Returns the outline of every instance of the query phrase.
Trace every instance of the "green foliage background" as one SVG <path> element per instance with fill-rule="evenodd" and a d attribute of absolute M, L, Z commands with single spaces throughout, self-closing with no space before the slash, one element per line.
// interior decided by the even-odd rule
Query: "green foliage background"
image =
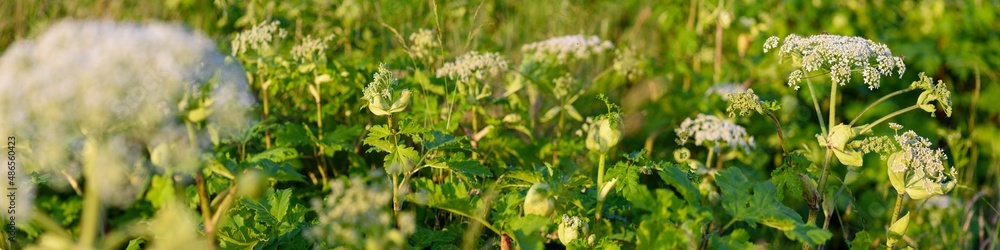
<path fill-rule="evenodd" d="M 310 78 L 297 73 L 296 66 L 247 67 L 249 76 L 280 81 L 285 88 L 274 91 L 270 118 L 263 121 L 255 134 L 216 148 L 220 163 L 206 168 L 209 195 L 220 195 L 231 183 L 219 175 L 255 167 L 272 179 L 263 200 L 240 200 L 230 216 L 239 226 L 222 228 L 222 248 L 307 248 L 318 245 L 301 235 L 318 220 L 308 204 L 329 194 L 328 185 L 315 181 L 323 174 L 331 179 L 368 178 L 369 170 L 382 170 L 384 157 L 366 137 L 387 120 L 363 109 L 362 90 L 380 63 L 386 63 L 401 83 L 424 98 L 415 98 L 400 125 L 414 153 L 426 153 L 442 145 L 439 167 L 417 173 L 411 189 L 428 190 L 428 197 L 407 197 L 403 210 L 416 213 L 417 230 L 406 243 L 417 248 L 500 247 L 504 238 L 468 219 L 483 208 L 490 215 L 487 222 L 516 239 L 525 249 L 535 246 L 561 247 L 557 240 L 548 241 L 537 232 L 553 232 L 559 219 L 521 217 L 519 209 L 528 185 L 542 180 L 594 192 L 595 155 L 588 155 L 581 138 L 571 136 L 581 123 L 571 121 L 567 129 L 543 123 L 528 125 L 529 136 L 501 121 L 505 110 L 519 110 L 527 120 L 530 108 L 511 100 L 494 100 L 484 112 L 500 117 L 479 117 L 484 124 L 499 128 L 480 139 L 471 139 L 467 116 L 448 123 L 436 117 L 447 100 L 440 97 L 455 87 L 428 71 L 469 51 L 493 51 L 509 57 L 513 69 L 521 59 L 521 45 L 563 35 L 586 34 L 614 42 L 617 48 L 632 47 L 647 59 L 643 78 L 600 77 L 600 71 L 609 67 L 614 54 L 610 52 L 567 69 L 588 86 L 574 105 L 584 117 L 605 113 L 606 105 L 595 97 L 602 93 L 621 106 L 624 117 L 624 139 L 609 157 L 608 176 L 620 178 L 603 224 L 593 221 L 591 231 L 599 234 L 596 246 L 620 245 L 625 248 L 746 248 L 750 243 L 781 249 L 822 240 L 821 229 L 803 222 L 808 211 L 796 174 L 819 171 L 813 168 L 794 170 L 779 167 L 781 149 L 773 125 L 754 116 L 734 120 L 757 138 L 758 148 L 752 154 L 726 153 L 726 163 L 714 178 L 724 198 L 721 202 L 698 190 L 704 178 L 673 162 L 673 151 L 679 149 L 673 131 L 684 119 L 702 113 L 725 116 L 726 101 L 703 93 L 717 83 L 739 83 L 753 88 L 764 100 L 781 100 L 782 109 L 776 112 L 787 134 L 787 145 L 811 159 L 821 159 L 814 135 L 819 132 L 807 93 L 784 86 L 790 68 L 760 49 L 769 36 L 829 34 L 864 37 L 887 45 L 895 54 L 905 56 L 906 75 L 883 78 L 882 87 L 870 92 L 857 76 L 840 91 L 841 120 L 850 119 L 872 101 L 893 90 L 907 87 L 922 72 L 947 83 L 953 93 L 954 113 L 951 117 L 914 112 L 894 119 L 945 149 L 960 176 L 945 205 L 912 202 L 908 245 L 917 248 L 968 249 L 997 246 L 1000 177 L 1000 107 L 992 102 L 1000 99 L 1000 2 L 996 1 L 514 1 L 259 1 L 215 0 L 120 1 L 116 0 L 42 1 L 0 1 L 0 52 L 18 39 L 29 38 L 61 18 L 178 21 L 217 40 L 222 51 L 229 51 L 234 34 L 262 21 L 279 20 L 290 38 L 276 42 L 278 54 L 286 53 L 300 38 L 333 36 L 317 74 L 341 75 L 323 90 L 322 127 L 315 126 L 317 109 L 305 88 Z M 837 192 L 826 248 L 883 246 L 895 195 L 881 160 L 871 154 L 857 171 L 835 164 L 832 176 L 841 177 L 852 171 L 846 192 Z M 156 192 L 181 193 L 195 209 L 198 200 L 193 184 L 175 185 L 168 178 L 154 179 L 146 202 L 108 213 L 108 227 L 119 227 L 149 218 L 160 208 Z M 82 199 L 71 192 L 41 189 L 34 205 L 68 229 L 78 225 Z M 421 28 L 435 30 L 442 43 L 431 64 L 411 60 L 405 50 L 406 37 Z M 595 201 L 576 190 L 559 190 L 558 210 L 590 216 Z M 871 116 L 878 117 L 907 106 L 918 95 L 912 93 L 879 105 Z M 22 228 L 18 236 L 21 243 L 38 241 L 39 227 Z M 704 159 L 706 149 L 692 148 L 693 158 Z M 265 136 L 284 151 L 267 150 Z M 833 180 L 827 189 L 837 190 L 843 180 Z M 673 235 L 699 235 L 694 242 Z M 314 145 L 324 145 L 327 151 L 320 155 Z M 883 127 L 874 132 L 888 135 L 892 131 Z M 132 240 L 136 247 L 151 239 Z M 556 139 L 555 130 L 571 139 Z M 476 112 L 468 105 L 457 110 Z"/>

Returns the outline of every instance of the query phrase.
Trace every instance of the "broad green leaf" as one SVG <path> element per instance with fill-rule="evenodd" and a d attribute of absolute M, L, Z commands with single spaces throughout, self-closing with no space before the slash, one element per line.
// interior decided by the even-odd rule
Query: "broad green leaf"
<path fill-rule="evenodd" d="M 279 164 L 267 159 L 265 159 L 260 161 L 252 163 L 256 168 L 260 169 L 262 173 L 266 175 L 270 180 L 277 181 L 292 181 L 305 182 L 305 176 L 299 173 L 293 169 L 289 163 Z"/>
<path fill-rule="evenodd" d="M 663 171 L 659 171 L 659 176 L 668 184 L 672 186 L 679 191 L 683 198 L 687 201 L 689 205 L 697 206 L 700 202 L 700 196 L 699 189 L 687 178 L 687 174 L 682 171 L 678 167 L 671 164 L 667 164 L 663 167 Z"/>
<path fill-rule="evenodd" d="M 262 152 L 254 155 L 248 158 L 245 162 L 257 162 L 265 159 L 269 160 L 273 162 L 284 162 L 293 159 L 297 158 L 299 156 L 298 152 L 293 148 L 277 147 L 273 147 Z"/>
<path fill-rule="evenodd" d="M 304 125 L 300 124 L 290 123 L 286 124 L 274 134 L 275 138 L 275 145 L 281 147 L 292 147 L 311 144 L 315 139 L 310 137 L 311 133 L 306 130 L 310 129 Z"/>
<path fill-rule="evenodd" d="M 850 243 L 850 249 L 863 249 L 867 250 L 872 248 L 872 243 L 874 239 L 866 231 L 862 231 L 855 234 L 854 239 Z"/>
<path fill-rule="evenodd" d="M 508 225 L 513 232 L 513 236 L 522 249 L 544 249 L 543 240 L 539 232 L 549 231 L 549 229 L 553 228 L 553 221 L 545 217 L 534 215 L 525 215 L 527 216 L 514 218 Z"/>
<path fill-rule="evenodd" d="M 741 229 L 736 229 L 728 235 L 720 237 L 718 234 L 713 233 L 710 238 L 708 247 L 710 249 L 727 250 L 731 249 L 738 250 L 747 249 L 751 249 L 755 246 L 749 241 L 749 234 L 745 230 Z"/>
<path fill-rule="evenodd" d="M 175 200 L 175 191 L 173 179 L 167 176 L 161 175 L 156 175 L 152 177 L 149 189 L 146 194 L 145 199 L 151 203 L 154 208 L 160 208 L 169 203 Z"/>
<path fill-rule="evenodd" d="M 492 172 L 482 164 L 475 160 L 466 159 L 463 157 L 457 157 L 444 162 L 433 162 L 429 161 L 427 165 L 435 168 L 446 169 L 451 170 L 462 174 L 476 176 L 492 177 Z"/>
<path fill-rule="evenodd" d="M 776 199 L 776 187 L 770 182 L 758 183 L 754 184 L 745 176 L 739 168 L 730 168 L 719 172 L 716 176 L 716 180 L 723 195 L 722 200 L 723 208 L 736 219 L 743 221 L 754 227 L 758 223 L 784 231 L 787 237 L 805 244 L 821 244 L 830 238 L 831 234 L 812 225 L 805 225 L 799 214 Z"/>
<path fill-rule="evenodd" d="M 431 151 L 440 147 L 450 145 L 454 143 L 458 142 L 458 138 L 452 135 L 443 132 L 438 130 L 434 130 L 429 137 L 431 137 L 426 139 L 423 144 L 427 151 Z"/>
<path fill-rule="evenodd" d="M 127 246 L 126 250 L 140 250 L 142 249 L 141 245 L 146 241 L 141 238 L 137 238 L 130 240 L 128 245 Z"/>
<path fill-rule="evenodd" d="M 793 230 L 789 230 L 785 231 L 785 235 L 790 239 L 806 244 L 812 245 L 816 245 L 824 243 L 832 237 L 832 233 L 831 233 L 813 225 L 807 224 L 798 224 Z"/>

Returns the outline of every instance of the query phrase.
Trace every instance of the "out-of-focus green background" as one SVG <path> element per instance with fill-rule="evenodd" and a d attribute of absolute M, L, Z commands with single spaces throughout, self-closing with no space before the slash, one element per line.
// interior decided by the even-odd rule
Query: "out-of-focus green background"
<path fill-rule="evenodd" d="M 931 118 L 925 113 L 913 112 L 895 120 L 945 148 L 959 173 L 959 184 L 942 209 L 926 209 L 913 221 L 910 238 L 921 246 L 975 248 L 996 240 L 1000 182 L 1000 104 L 1000 1 L 686 1 L 438 1 L 435 6 L 426 1 L 340 1 L 176 0 L 156 1 L 86 0 L 72 1 L 0 0 L 0 52 L 18 39 L 30 37 L 61 18 L 131 20 L 165 20 L 181 22 L 216 39 L 225 52 L 234 33 L 265 20 L 280 20 L 294 37 L 335 35 L 333 58 L 341 63 L 372 64 L 404 56 L 398 49 L 400 41 L 390 27 L 406 35 L 419 29 L 440 27 L 445 50 L 454 57 L 470 50 L 499 51 L 515 59 L 522 45 L 552 37 L 573 34 L 595 35 L 641 52 L 649 62 L 645 80 L 601 87 L 621 102 L 627 115 L 625 149 L 651 148 L 653 157 L 671 160 L 671 152 L 678 147 L 669 132 L 684 119 L 700 112 L 724 115 L 725 103 L 702 94 L 713 84 L 737 82 L 751 87 L 765 99 L 779 99 L 784 95 L 799 95 L 798 102 L 787 102 L 782 112 L 793 149 L 814 144 L 815 118 L 804 91 L 795 92 L 783 84 L 790 67 L 779 63 L 776 55 L 762 53 L 763 40 L 771 36 L 830 34 L 865 37 L 887 45 L 895 54 L 904 56 L 907 69 L 902 78 L 884 78 L 882 88 L 870 92 L 864 84 L 847 84 L 840 99 L 845 110 L 841 119 L 850 119 L 868 103 L 893 90 L 906 87 L 922 72 L 947 83 L 953 92 L 954 115 Z M 850 188 L 856 203 L 837 203 L 844 212 L 842 223 L 834 223 L 830 231 L 840 231 L 829 242 L 831 247 L 840 246 L 851 232 L 887 225 L 888 197 L 894 196 L 878 156 L 872 156 Z M 745 118 L 737 121 L 762 141 L 774 140 L 772 125 Z M 908 94 L 876 109 L 876 117 L 906 106 L 917 98 Z M 750 166 L 766 172 L 775 166 Z M 917 203 L 917 207 L 932 207 L 940 204 Z M 579 105 L 598 107 L 603 104 L 583 102 Z M 841 166 L 834 168 L 835 173 L 844 173 Z"/>

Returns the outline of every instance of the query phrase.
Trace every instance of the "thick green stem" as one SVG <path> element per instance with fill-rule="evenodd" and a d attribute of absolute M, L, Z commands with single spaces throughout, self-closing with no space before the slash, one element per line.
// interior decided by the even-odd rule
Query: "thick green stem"
<path fill-rule="evenodd" d="M 100 197 L 98 183 L 100 178 L 97 178 L 94 167 L 89 164 L 85 167 L 85 175 L 86 179 L 85 188 L 84 206 L 82 211 L 80 240 L 81 246 L 93 247 L 99 230 L 102 214 L 102 206 L 100 201 Z M 96 156 L 84 156 L 87 157 L 98 157 Z"/>
<path fill-rule="evenodd" d="M 602 153 L 602 154 L 599 155 L 599 161 L 598 182 L 598 190 L 603 187 L 604 181 L 604 175 L 605 165 L 606 155 Z"/>
<path fill-rule="evenodd" d="M 899 215 L 901 211 L 903 206 L 904 195 L 905 194 L 902 193 L 898 194 L 897 199 L 895 206 L 893 210 L 893 214 L 890 223 L 890 225 L 894 225 L 899 218 Z M 891 230 L 886 234 L 887 240 L 887 247 L 890 249 L 894 249 L 894 245 L 890 239 L 892 238 L 892 230 Z"/>
<path fill-rule="evenodd" d="M 826 124 L 822 115 L 821 109 L 819 105 L 818 99 L 816 95 L 813 87 L 811 82 L 812 81 L 807 78 L 806 79 L 807 85 L 809 89 L 810 94 L 812 101 L 822 132 L 823 135 L 827 135 L 827 131 L 826 127 L 823 127 L 823 124 Z"/>
<path fill-rule="evenodd" d="M 835 123 L 836 125 L 836 108 L 837 94 L 838 84 L 832 82 L 831 89 L 829 105 L 829 118 L 827 122 L 829 123 L 828 127 L 828 131 L 832 133 Z M 827 133 L 827 137 L 831 136 Z"/>
<path fill-rule="evenodd" d="M 891 219 L 891 223 L 895 223 L 898 219 L 901 211 L 904 198 L 904 193 L 903 195 L 902 193 L 897 196 L 897 200 L 895 205 Z"/>
<path fill-rule="evenodd" d="M 705 165 L 707 169 L 712 169 L 714 158 L 715 152 L 715 148 L 714 146 L 711 146 L 707 147 L 709 150 Z"/>
<path fill-rule="evenodd" d="M 865 133 L 869 131 L 875 126 L 892 118 L 899 115 L 916 109 L 920 106 L 915 104 L 915 105 L 896 111 L 869 124 L 863 126 L 860 130 L 859 134 Z"/>
<path fill-rule="evenodd" d="M 904 90 L 899 90 L 891 93 L 881 98 L 870 104 L 857 115 L 848 125 L 849 126 L 853 126 L 862 116 L 864 114 L 871 109 L 882 102 L 883 102 L 894 96 L 908 92 L 914 89 L 902 89 Z"/>
<path fill-rule="evenodd" d="M 604 185 L 604 175 L 606 155 L 602 152 L 599 157 L 599 161 L 598 184 L 595 190 L 597 195 L 600 196 L 600 193 Z M 602 218 L 603 206 L 603 201 L 604 201 L 603 197 L 598 197 L 596 211 L 596 219 L 599 220 Z"/>

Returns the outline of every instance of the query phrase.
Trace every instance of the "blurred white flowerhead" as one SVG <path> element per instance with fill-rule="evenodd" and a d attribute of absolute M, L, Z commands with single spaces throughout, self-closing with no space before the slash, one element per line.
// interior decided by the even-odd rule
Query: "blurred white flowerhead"
<path fill-rule="evenodd" d="M 756 146 L 753 137 L 748 135 L 743 127 L 717 117 L 713 115 L 698 114 L 696 119 L 686 118 L 675 131 L 678 137 L 677 143 L 682 145 L 687 143 L 693 136 L 695 145 L 700 146 L 707 146 L 714 147 L 717 151 L 721 146 L 724 143 L 733 149 L 742 149 L 747 153 Z"/>
<path fill-rule="evenodd" d="M 805 37 L 792 34 L 787 36 L 778 48 L 779 38 L 772 36 L 765 41 L 764 48 L 765 53 L 772 49 L 779 48 L 778 56 L 782 61 L 786 58 L 790 58 L 801 64 L 801 68 L 792 72 L 787 84 L 797 90 L 804 74 L 819 71 L 825 71 L 829 74 L 833 83 L 843 85 L 849 81 L 852 71 L 856 70 L 861 72 L 865 83 L 871 90 L 880 87 L 880 77 L 889 76 L 895 73 L 901 77 L 905 70 L 905 65 L 902 58 L 894 56 L 886 45 L 878 43 L 859 37 L 853 37 L 834 35 L 816 35 Z"/>
<path fill-rule="evenodd" d="M 245 75 L 238 65 L 227 62 L 211 39 L 180 26 L 160 23 L 116 23 L 109 21 L 61 21 L 53 25 L 34 39 L 15 42 L 0 58 L 0 115 L 7 124 L 0 128 L 0 134 L 16 136 L 25 155 L 23 163 L 27 171 L 48 175 L 54 187 L 65 187 L 68 178 L 79 178 L 81 170 L 88 176 L 99 176 L 101 199 L 112 204 L 127 205 L 139 194 L 153 165 L 174 173 L 192 173 L 200 167 L 197 160 L 209 143 L 206 129 L 213 135 L 236 133 L 250 122 L 247 112 L 252 104 L 252 97 L 246 89 Z M 195 141 L 191 141 L 185 122 L 195 124 Z"/>
<path fill-rule="evenodd" d="M 452 62 L 448 62 L 438 69 L 436 75 L 439 78 L 447 77 L 454 80 L 458 80 L 462 82 L 468 82 L 471 80 L 481 81 L 486 78 L 492 76 L 497 76 L 505 72 L 508 68 L 508 63 L 506 59 L 498 53 L 493 52 L 489 53 L 482 53 L 475 51 L 471 51 L 457 58 Z"/>
<path fill-rule="evenodd" d="M 424 29 L 420 29 L 409 36 L 409 44 L 408 48 L 412 57 L 417 60 L 426 60 L 432 62 L 434 58 L 431 56 L 434 50 L 440 46 L 436 38 L 435 34 L 432 30 Z"/>
<path fill-rule="evenodd" d="M 602 40 L 596 36 L 585 37 L 583 34 L 571 35 L 552 38 L 522 46 L 522 52 L 525 53 L 525 58 L 531 60 L 537 60 L 554 59 L 556 63 L 563 64 L 574 59 L 583 59 L 593 55 L 600 54 L 608 50 L 614 49 L 614 45 L 610 41 Z"/>
<path fill-rule="evenodd" d="M 390 207 L 392 200 L 392 192 L 381 172 L 372 171 L 370 175 L 372 182 L 368 183 L 357 177 L 352 178 L 348 181 L 337 179 L 330 184 L 331 194 L 322 200 L 313 200 L 312 204 L 313 208 L 318 214 L 318 224 L 306 232 L 307 236 L 328 248 L 336 248 L 343 247 L 351 249 L 394 249 L 401 248 L 406 244 L 408 236 L 416 231 L 414 214 L 407 212 L 400 212 L 394 219 Z"/>
<path fill-rule="evenodd" d="M 238 55 L 253 51 L 260 53 L 270 50 L 272 42 L 278 39 L 285 38 L 287 35 L 287 31 L 279 27 L 280 22 L 278 21 L 267 22 L 266 20 L 261 22 L 247 30 L 237 33 L 231 42 L 231 47 L 233 55 Z"/>
<path fill-rule="evenodd" d="M 708 97 L 714 94 L 720 96 L 723 100 L 728 101 L 730 100 L 729 94 L 736 94 L 745 92 L 748 89 L 741 83 L 733 83 L 722 83 L 716 84 L 708 88 L 705 93 L 705 96 Z"/>

